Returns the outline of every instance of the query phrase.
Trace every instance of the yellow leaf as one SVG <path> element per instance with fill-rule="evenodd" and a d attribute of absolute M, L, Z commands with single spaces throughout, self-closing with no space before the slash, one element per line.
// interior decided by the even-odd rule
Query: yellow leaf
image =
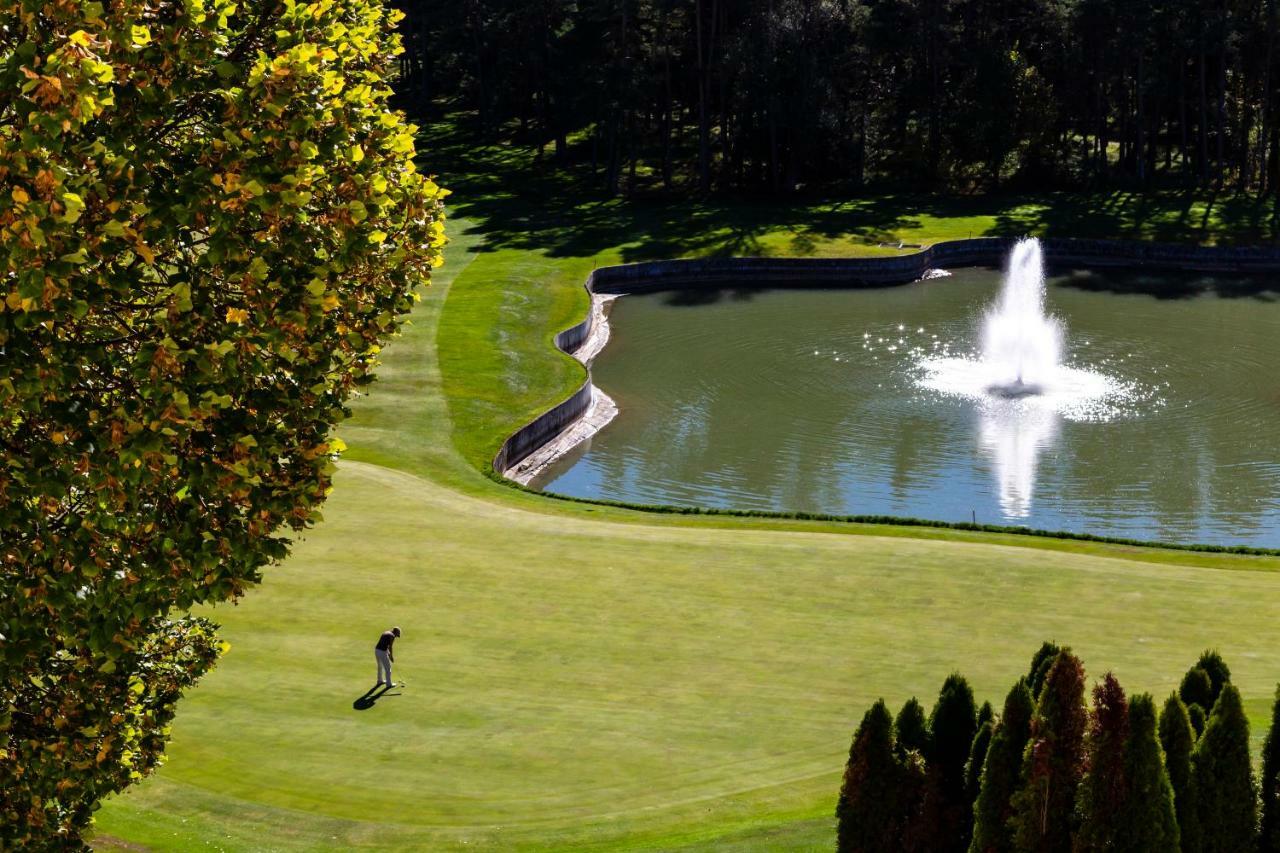
<path fill-rule="evenodd" d="M 352 145 L 350 151 L 350 159 L 354 162 L 361 162 L 364 158 L 365 155 L 362 147 L 358 145 Z"/>
<path fill-rule="evenodd" d="M 83 200 L 77 194 L 68 192 L 62 195 L 61 199 L 66 208 L 64 213 L 61 218 L 63 222 L 74 223 L 79 219 L 85 207 Z"/>
<path fill-rule="evenodd" d="M 30 197 L 26 190 L 20 187 L 14 187 L 11 192 L 12 199 L 19 204 L 25 204 L 30 201 Z"/>
<path fill-rule="evenodd" d="M 151 37 L 148 27 L 135 25 L 130 27 L 133 45 L 140 46 L 150 43 Z"/>
<path fill-rule="evenodd" d="M 247 310 L 231 307 L 226 310 L 226 321 L 230 323 L 241 324 L 248 318 L 248 314 Z"/>
<path fill-rule="evenodd" d="M 339 305 L 339 300 L 336 294 L 330 293 L 325 296 L 322 301 L 322 307 L 325 312 L 328 312 L 335 309 Z"/>
<path fill-rule="evenodd" d="M 92 43 L 92 38 L 89 34 L 82 30 L 77 30 L 68 38 L 71 42 L 81 47 L 86 48 L 90 47 Z"/>
<path fill-rule="evenodd" d="M 384 242 L 387 236 L 386 232 L 381 230 L 375 230 L 368 235 L 369 242 L 376 244 L 380 244 Z"/>

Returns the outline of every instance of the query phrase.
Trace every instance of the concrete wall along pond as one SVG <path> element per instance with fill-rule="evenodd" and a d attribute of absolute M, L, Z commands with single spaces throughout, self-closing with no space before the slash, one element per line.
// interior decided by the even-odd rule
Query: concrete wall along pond
<path fill-rule="evenodd" d="M 862 287 L 904 284 L 921 279 L 930 269 L 972 266 L 1001 266 L 1017 238 L 978 238 L 941 242 L 908 255 L 874 258 L 824 259 L 784 258 L 717 258 L 652 261 L 597 268 L 584 284 L 594 303 L 602 294 L 619 295 L 677 289 L 720 288 L 729 285 L 809 286 L 815 284 Z M 1241 274 L 1280 273 L 1280 248 L 1223 248 L 1122 241 L 1045 238 L 1041 240 L 1048 263 L 1060 266 Z M 589 366 L 586 380 L 573 395 L 510 435 L 493 460 L 494 471 L 504 474 L 572 427 L 592 406 L 593 390 Z M 593 308 L 583 321 L 555 336 L 556 347 L 573 356 L 591 336 L 598 311 Z"/>

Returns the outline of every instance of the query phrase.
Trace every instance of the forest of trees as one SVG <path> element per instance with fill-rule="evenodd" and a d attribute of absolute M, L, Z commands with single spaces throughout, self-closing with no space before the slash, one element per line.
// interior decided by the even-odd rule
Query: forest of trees
<path fill-rule="evenodd" d="M 909 700 L 894 718 L 882 700 L 866 712 L 852 742 L 837 806 L 839 853 L 873 853 L 886 850 L 973 853 L 1086 853 L 1113 850 L 1156 853 L 1273 853 L 1280 850 L 1280 690 L 1264 750 L 1260 786 L 1251 761 L 1249 723 L 1227 666 L 1216 652 L 1205 652 L 1159 709 L 1148 693 L 1129 697 L 1110 672 L 1093 688 L 1091 708 L 1086 702 L 1086 675 L 1080 660 L 1069 650 L 1046 642 L 1033 658 L 1029 671 L 1009 692 L 998 716 L 988 702 L 979 709 L 964 677 L 948 677 L 928 718 L 917 699 Z"/>
<path fill-rule="evenodd" d="M 934 189 L 970 189 L 1012 184 L 1025 187 L 1190 186 L 1274 193 L 1280 186 L 1280 0 L 460 0 L 393 0 L 407 12 L 399 86 L 402 106 L 421 117 L 447 110 L 467 110 L 479 138 L 511 137 L 563 162 L 589 162 L 602 185 L 613 192 L 727 190 L 775 193 L 876 181 Z"/>

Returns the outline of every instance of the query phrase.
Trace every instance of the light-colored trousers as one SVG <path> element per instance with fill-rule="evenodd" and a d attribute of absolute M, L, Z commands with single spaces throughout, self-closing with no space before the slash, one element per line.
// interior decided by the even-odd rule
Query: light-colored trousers
<path fill-rule="evenodd" d="M 375 649 L 375 655 L 377 660 L 378 670 L 378 682 L 384 682 L 389 685 L 392 683 L 392 676 L 391 671 L 392 663 L 388 651 L 380 649 Z"/>

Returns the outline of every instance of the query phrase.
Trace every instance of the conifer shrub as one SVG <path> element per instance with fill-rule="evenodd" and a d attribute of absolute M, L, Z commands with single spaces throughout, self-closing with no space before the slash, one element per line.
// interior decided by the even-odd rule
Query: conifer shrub
<path fill-rule="evenodd" d="M 1117 817 L 1114 849 L 1131 853 L 1160 853 L 1179 850 L 1179 829 L 1176 815 L 1173 790 L 1166 769 L 1157 732 L 1157 717 L 1153 700 L 1149 694 L 1140 694 L 1130 699 L 1128 715 L 1128 736 L 1123 748 L 1124 793 L 1121 808 Z"/>
<path fill-rule="evenodd" d="M 904 801 L 902 787 L 907 775 L 905 766 L 895 753 L 893 735 L 893 719 L 881 699 L 867 711 L 854 735 L 837 804 L 837 850 L 841 853 L 869 853 L 897 849 L 905 830 Z"/>
<path fill-rule="evenodd" d="M 1093 703 L 1086 745 L 1086 771 L 1077 794 L 1077 819 L 1079 823 L 1075 846 L 1076 853 L 1091 853 L 1116 849 L 1125 810 L 1126 783 L 1124 756 L 1124 746 L 1129 736 L 1129 707 L 1124 691 L 1112 673 L 1107 673 L 1093 691 Z"/>
<path fill-rule="evenodd" d="M 1021 787 L 1013 797 L 1014 813 L 1012 819 L 1016 849 L 1030 853 L 1070 853 L 1072 842 L 1076 791 L 1084 771 L 1084 742 L 1088 721 L 1084 702 L 1085 675 L 1082 663 L 1068 648 L 1062 648 L 1048 669 L 1032 719 L 1031 734 L 1024 756 Z"/>
<path fill-rule="evenodd" d="M 910 752 L 917 752 L 922 756 L 927 752 L 929 745 L 929 733 L 927 721 L 923 707 L 916 698 L 912 697 L 902 707 L 894 723 L 895 743 L 899 756 L 903 758 Z"/>
<path fill-rule="evenodd" d="M 1207 715 L 1204 708 L 1198 704 L 1194 704 L 1187 706 L 1188 716 L 1192 727 L 1195 738 L 1197 739 L 1203 734 L 1207 721 Z"/>
<path fill-rule="evenodd" d="M 1260 784 L 1261 794 L 1261 805 L 1260 850 L 1264 853 L 1280 853 L 1280 686 L 1278 684 L 1272 710 L 1271 723 L 1264 743 Z"/>
<path fill-rule="evenodd" d="M 1038 699 L 1024 676 L 1007 694 L 999 717 L 987 702 L 976 710 L 971 688 L 959 673 L 948 677 L 927 722 L 918 700 L 907 701 L 894 722 L 881 700 L 867 713 L 853 741 L 838 804 L 840 850 L 892 850 L 907 853 L 966 850 L 970 853 L 1092 853 L 1106 851 L 1209 853 L 1280 851 L 1280 686 L 1276 692 L 1271 725 L 1263 750 L 1261 786 L 1255 783 L 1249 744 L 1249 724 L 1222 657 L 1207 651 L 1182 681 L 1189 695 L 1205 700 L 1211 671 L 1222 677 L 1221 691 L 1198 739 L 1193 725 L 1200 704 L 1187 705 L 1176 690 L 1167 697 L 1159 714 L 1149 693 L 1128 698 L 1112 673 L 1104 675 L 1085 704 L 1085 669 L 1068 647 L 1046 661 L 1039 652 L 1031 669 L 1044 675 Z"/>
<path fill-rule="evenodd" d="M 1211 689 L 1211 701 L 1203 706 L 1207 712 L 1212 709 L 1224 686 L 1230 682 L 1231 676 L 1229 668 L 1219 653 L 1215 650 L 1205 650 L 1198 660 L 1196 666 L 1204 670 L 1210 679 Z"/>
<path fill-rule="evenodd" d="M 978 730 L 974 738 L 966 768 L 966 779 L 965 784 L 966 796 L 971 807 L 977 799 L 983 768 L 994 730 L 994 722 L 990 719 L 980 723 Z"/>
<path fill-rule="evenodd" d="M 1009 823 L 1013 812 L 1011 800 L 1019 785 L 1024 750 L 1030 735 L 1034 703 L 1030 690 L 1025 679 L 1020 679 L 1006 696 L 1000 717 L 994 729 L 980 778 L 978 796 L 974 808 L 974 829 L 970 849 L 971 853 L 1004 853 L 1013 849 L 1013 838 Z"/>
<path fill-rule="evenodd" d="M 1181 681 L 1178 693 L 1183 702 L 1188 706 L 1197 705 L 1207 714 L 1213 707 L 1216 697 L 1212 680 L 1207 670 L 1197 665 L 1188 670 Z"/>
<path fill-rule="evenodd" d="M 1031 691 L 1033 699 L 1038 699 L 1042 687 L 1050 666 L 1061 650 L 1056 643 L 1046 640 L 1033 656 L 1029 669 L 1027 679 L 1028 686 Z"/>
<path fill-rule="evenodd" d="M 1159 735 L 1167 774 L 1171 784 L 1177 820 L 1180 830 L 1182 851 L 1194 850 L 1198 837 L 1194 824 L 1195 811 L 1192 806 L 1191 781 L 1191 759 L 1197 736 L 1191 722 L 1187 708 L 1175 691 L 1166 700 L 1159 719 Z"/>
<path fill-rule="evenodd" d="M 941 823 L 934 850 L 967 850 L 971 831 L 971 801 L 966 792 L 966 769 L 977 728 L 977 708 L 971 687 L 962 675 L 954 673 L 945 680 L 929 720 L 930 746 L 926 755 L 930 769 L 936 773 L 940 800 L 938 810 Z"/>
<path fill-rule="evenodd" d="M 1248 853 L 1253 850 L 1257 839 L 1257 795 L 1249 746 L 1249 726 L 1238 690 L 1229 683 L 1224 686 L 1192 755 L 1192 784 L 1198 845 L 1196 849 L 1201 853 Z"/>

